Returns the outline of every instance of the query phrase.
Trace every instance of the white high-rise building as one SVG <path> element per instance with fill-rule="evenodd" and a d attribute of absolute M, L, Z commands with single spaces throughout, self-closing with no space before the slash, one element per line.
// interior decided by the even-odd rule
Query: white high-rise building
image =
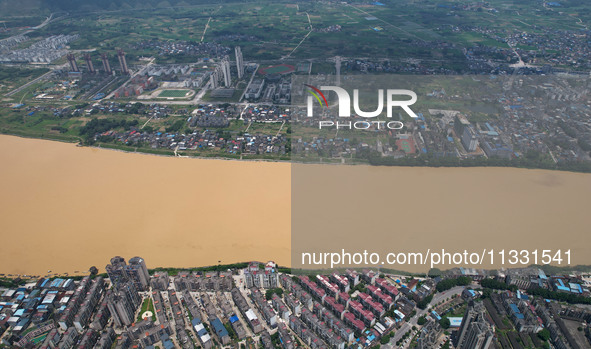
<path fill-rule="evenodd" d="M 494 329 L 488 321 L 486 315 L 486 311 L 482 302 L 477 303 L 473 301 L 470 301 L 465 313 L 458 333 L 456 346 L 460 349 L 488 349 L 493 345 L 492 343 L 494 336 Z"/>
<path fill-rule="evenodd" d="M 238 46 L 236 46 L 235 49 L 236 63 L 238 75 L 238 79 L 241 79 L 244 73 L 244 65 L 243 58 L 241 50 L 242 49 Z"/>
<path fill-rule="evenodd" d="M 231 85 L 231 78 L 230 65 L 228 56 L 225 56 L 221 63 L 224 80 L 225 87 L 230 87 Z"/>
<path fill-rule="evenodd" d="M 219 75 L 217 69 L 213 71 L 210 76 L 210 87 L 211 89 L 215 89 L 218 88 Z"/>

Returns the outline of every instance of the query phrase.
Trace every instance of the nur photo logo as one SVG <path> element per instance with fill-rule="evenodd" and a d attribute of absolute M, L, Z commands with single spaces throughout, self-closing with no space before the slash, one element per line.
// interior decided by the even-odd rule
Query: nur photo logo
<path fill-rule="evenodd" d="M 366 119 L 353 121 L 342 121 L 337 119 L 337 121 L 323 120 L 319 121 L 319 129 L 330 127 L 349 129 L 368 129 L 374 126 L 379 129 L 383 128 L 394 129 L 402 129 L 404 125 L 401 121 L 373 120 L 364 120 L 369 119 L 376 118 L 382 114 L 385 106 L 387 119 L 392 120 L 394 108 L 400 108 L 408 115 L 412 118 L 418 118 L 417 114 L 409 107 L 417 101 L 417 96 L 414 91 L 403 89 L 377 89 L 377 105 L 374 110 L 368 111 L 361 108 L 359 89 L 353 89 L 353 97 L 351 102 L 351 96 L 347 90 L 338 86 L 323 86 L 317 87 L 307 84 L 303 84 L 308 88 L 307 107 L 307 117 L 314 117 L 314 101 L 318 101 L 319 107 L 329 109 L 329 105 L 326 97 L 323 91 L 331 91 L 335 93 L 337 97 L 338 113 L 338 118 L 348 118 L 352 116 L 351 110 L 358 116 Z M 399 99 L 400 95 L 410 97 L 410 99 Z"/>

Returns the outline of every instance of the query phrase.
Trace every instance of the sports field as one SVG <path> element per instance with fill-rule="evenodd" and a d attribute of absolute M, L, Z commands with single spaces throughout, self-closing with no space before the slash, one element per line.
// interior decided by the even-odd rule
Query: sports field
<path fill-rule="evenodd" d="M 190 94 L 191 90 L 185 89 L 181 90 L 171 89 L 166 89 L 168 90 L 163 90 L 158 96 L 158 97 L 165 98 L 181 98 L 188 97 Z"/>
<path fill-rule="evenodd" d="M 400 139 L 396 141 L 396 145 L 399 146 L 397 147 L 406 153 L 414 153 L 415 151 L 414 141 L 413 143 L 412 140 L 402 139 Z"/>

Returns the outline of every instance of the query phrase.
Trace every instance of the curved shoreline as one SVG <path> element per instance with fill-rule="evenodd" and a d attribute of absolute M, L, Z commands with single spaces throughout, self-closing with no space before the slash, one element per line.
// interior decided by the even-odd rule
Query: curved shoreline
<path fill-rule="evenodd" d="M 407 167 L 416 168 L 508 168 L 532 170 L 557 171 L 559 172 L 580 173 L 591 174 L 589 171 L 578 171 L 570 169 L 556 168 L 531 167 L 510 165 L 504 166 L 495 165 L 491 166 L 476 165 L 454 166 L 443 165 L 437 166 L 422 165 L 386 164 L 356 163 L 322 162 L 310 162 L 298 161 L 293 159 L 289 160 L 258 158 L 240 158 L 220 156 L 210 156 L 194 155 L 180 156 L 160 154 L 152 152 L 137 150 L 134 151 L 116 148 L 116 144 L 114 147 L 104 147 L 93 145 L 82 145 L 80 141 L 71 141 L 47 137 L 36 137 L 17 134 L 4 133 L 0 133 L 0 136 L 8 136 L 26 139 L 52 141 L 70 144 L 74 144 L 78 147 L 82 148 L 110 150 L 124 153 L 156 156 L 167 158 L 184 158 L 204 160 L 214 160 L 237 161 L 253 162 L 274 163 L 309 164 L 360 166 L 366 166 L 403 168 Z M 165 151 L 173 151 L 168 149 Z"/>

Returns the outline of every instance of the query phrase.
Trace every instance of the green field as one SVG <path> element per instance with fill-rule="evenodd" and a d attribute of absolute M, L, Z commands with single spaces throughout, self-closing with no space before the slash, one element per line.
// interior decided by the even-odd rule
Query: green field
<path fill-rule="evenodd" d="M 83 13 L 53 23 L 34 33 L 38 37 L 67 33 L 78 34 L 82 37 L 71 44 L 72 49 L 94 49 L 99 47 L 105 51 L 120 47 L 125 49 L 130 65 L 137 61 L 137 57 L 155 55 L 156 49 L 137 45 L 146 40 L 176 41 L 213 42 L 232 47 L 239 43 L 246 60 L 275 60 L 287 55 L 296 59 L 342 57 L 373 57 L 399 59 L 411 57 L 429 61 L 457 60 L 463 48 L 478 44 L 507 48 L 501 40 L 508 34 L 524 31 L 541 34 L 543 28 L 566 30 L 582 30 L 591 19 L 591 14 L 581 1 L 566 0 L 560 9 L 544 7 L 542 2 L 527 1 L 522 3 L 511 0 L 490 0 L 486 9 L 469 7 L 475 3 L 467 0 L 453 1 L 426 0 L 419 2 L 389 2 L 382 6 L 370 5 L 361 1 L 342 2 L 272 2 L 248 1 L 237 3 L 218 2 L 206 4 L 204 0 L 182 1 L 170 1 L 122 2 L 109 0 L 108 11 Z M 165 55 L 157 57 L 159 62 L 191 61 L 192 55 Z M 455 44 L 443 50 L 435 50 L 421 44 L 442 41 Z M 335 24 L 341 27 L 338 31 L 322 31 Z M 40 19 L 37 13 L 28 22 L 37 23 Z M 487 33 L 470 30 L 474 27 L 486 29 Z M 110 63 L 116 66 L 118 61 L 114 57 Z"/>
<path fill-rule="evenodd" d="M 144 312 L 149 311 L 152 313 L 152 321 L 156 321 L 156 317 L 152 299 L 150 298 L 146 298 L 142 304 L 140 311 L 137 318 L 137 322 L 142 320 L 142 316 Z"/>
<path fill-rule="evenodd" d="M 187 97 L 187 95 L 191 90 L 184 89 L 186 90 L 166 89 L 168 90 L 163 90 L 158 96 L 158 97 L 163 98 L 183 98 Z"/>

